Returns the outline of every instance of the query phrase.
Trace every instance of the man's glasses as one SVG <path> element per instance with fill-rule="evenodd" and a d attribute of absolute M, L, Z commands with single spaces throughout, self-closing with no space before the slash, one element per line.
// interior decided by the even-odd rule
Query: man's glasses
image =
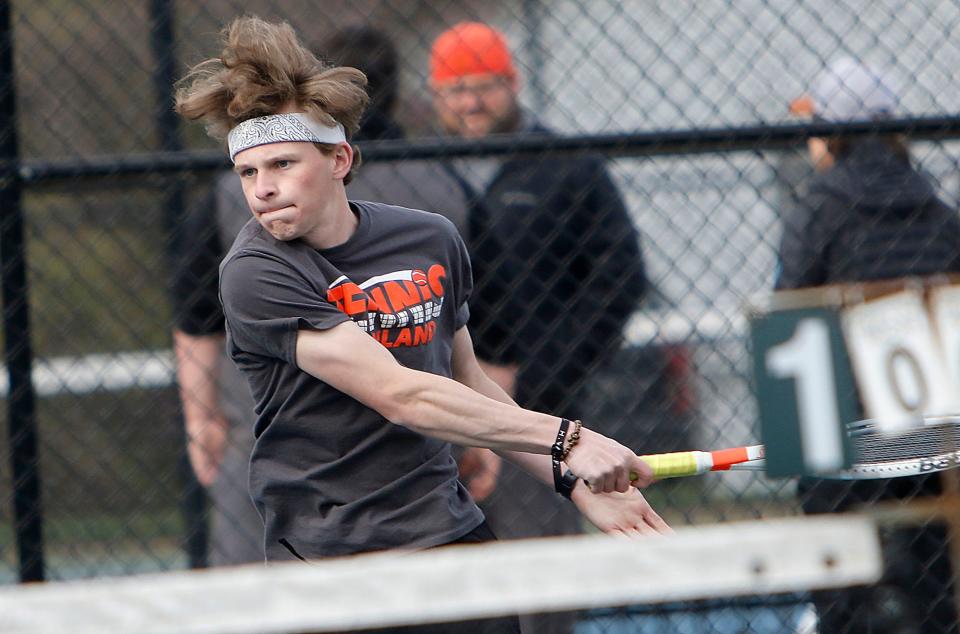
<path fill-rule="evenodd" d="M 437 94 L 445 99 L 456 99 L 468 96 L 474 96 L 480 98 L 493 94 L 505 87 L 507 83 L 504 79 L 498 78 L 494 78 L 480 82 L 466 83 L 460 82 L 441 86 L 436 88 Z"/>

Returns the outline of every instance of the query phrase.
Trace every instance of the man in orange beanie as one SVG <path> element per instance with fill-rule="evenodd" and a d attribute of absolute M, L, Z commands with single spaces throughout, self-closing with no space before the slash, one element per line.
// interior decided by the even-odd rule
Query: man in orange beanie
<path fill-rule="evenodd" d="M 519 127 L 519 110 L 517 104 L 517 77 L 512 58 L 503 35 L 496 30 L 483 24 L 465 22 L 457 25 L 442 34 L 432 46 L 430 61 L 430 81 L 435 94 L 438 98 L 435 102 L 441 125 L 449 132 L 467 138 L 480 138 L 492 133 L 514 132 Z"/>
<path fill-rule="evenodd" d="M 524 407 L 549 407 L 579 418 L 584 383 L 621 344 L 621 329 L 646 287 L 637 234 L 602 158 L 591 156 L 562 157 L 544 155 L 533 158 L 458 159 L 453 166 L 473 199 L 468 239 L 474 270 L 475 288 L 471 304 L 471 330 L 477 355 L 487 374 Z M 429 81 L 438 123 L 444 133 L 468 140 L 509 133 L 550 134 L 549 130 L 520 105 L 518 73 L 504 35 L 488 25 L 465 21 L 440 34 L 431 48 Z M 501 539 L 577 533 L 580 524 L 575 509 L 559 496 L 550 493 L 512 465 L 503 464 L 495 490 L 479 504 Z M 529 632 L 563 632 L 572 630 L 573 615 L 543 616 L 522 626 Z M 480 449 L 468 449 L 460 462 L 462 479 L 471 479 Z"/>

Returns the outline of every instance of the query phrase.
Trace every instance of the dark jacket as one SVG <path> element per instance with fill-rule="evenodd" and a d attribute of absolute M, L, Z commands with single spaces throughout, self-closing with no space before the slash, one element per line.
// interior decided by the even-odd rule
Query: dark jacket
<path fill-rule="evenodd" d="M 525 407 L 576 415 L 576 391 L 605 355 L 619 347 L 623 325 L 645 292 L 646 282 L 638 235 L 601 157 L 556 157 L 545 156 L 504 161 L 486 190 L 479 194 L 470 233 L 476 285 L 472 306 L 471 329 L 480 358 L 496 362 L 520 364 L 516 398 Z M 544 128 L 533 128 L 534 133 L 547 134 Z"/>
<path fill-rule="evenodd" d="M 857 144 L 830 170 L 813 178 L 808 191 L 799 204 L 785 219 L 780 255 L 781 270 L 776 285 L 779 290 L 832 283 L 874 280 L 960 271 L 960 221 L 955 210 L 948 207 L 938 198 L 930 181 L 878 140 L 866 140 Z"/>

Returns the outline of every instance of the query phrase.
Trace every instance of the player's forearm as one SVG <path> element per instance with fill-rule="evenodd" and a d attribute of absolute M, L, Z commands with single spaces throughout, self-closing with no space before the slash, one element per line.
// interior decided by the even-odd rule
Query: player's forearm
<path fill-rule="evenodd" d="M 399 378 L 400 389 L 386 381 L 382 386 L 386 393 L 374 400 L 384 404 L 384 408 L 374 407 L 393 422 L 404 425 L 428 435 L 459 444 L 484 447 L 499 451 L 512 451 L 533 454 L 549 454 L 556 437 L 560 419 L 554 416 L 538 413 L 486 397 L 458 382 L 426 373 L 403 369 L 404 375 Z M 625 446 L 582 426 L 578 443 L 565 459 L 573 474 L 591 483 L 591 487 L 595 492 L 626 491 L 630 486 L 645 487 L 653 480 L 652 469 Z M 521 464 L 542 480 L 552 483 L 552 475 L 548 479 L 544 474 L 548 455 L 520 458 Z M 532 458 L 542 458 L 539 463 Z"/>
<path fill-rule="evenodd" d="M 559 423 L 558 417 L 519 408 L 507 397 L 506 402 L 482 394 L 456 381 L 425 373 L 407 370 L 413 375 L 404 387 L 398 389 L 391 401 L 394 405 L 382 412 L 392 421 L 425 434 L 462 445 L 485 447 L 499 451 L 512 451 L 539 454 L 550 454 L 550 448 L 555 441 Z"/>
<path fill-rule="evenodd" d="M 554 486 L 552 467 L 552 462 L 549 455 L 537 455 L 529 453 L 510 451 L 498 451 L 497 454 L 524 470 L 539 481 L 553 488 Z"/>

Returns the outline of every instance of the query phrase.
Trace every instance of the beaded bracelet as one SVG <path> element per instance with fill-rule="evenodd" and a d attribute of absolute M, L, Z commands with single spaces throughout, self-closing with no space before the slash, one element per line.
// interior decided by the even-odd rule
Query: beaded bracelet
<path fill-rule="evenodd" d="M 573 420 L 574 430 L 569 436 L 568 444 L 561 454 L 560 460 L 565 462 L 569 454 L 580 438 L 580 435 L 582 424 L 580 420 Z"/>

